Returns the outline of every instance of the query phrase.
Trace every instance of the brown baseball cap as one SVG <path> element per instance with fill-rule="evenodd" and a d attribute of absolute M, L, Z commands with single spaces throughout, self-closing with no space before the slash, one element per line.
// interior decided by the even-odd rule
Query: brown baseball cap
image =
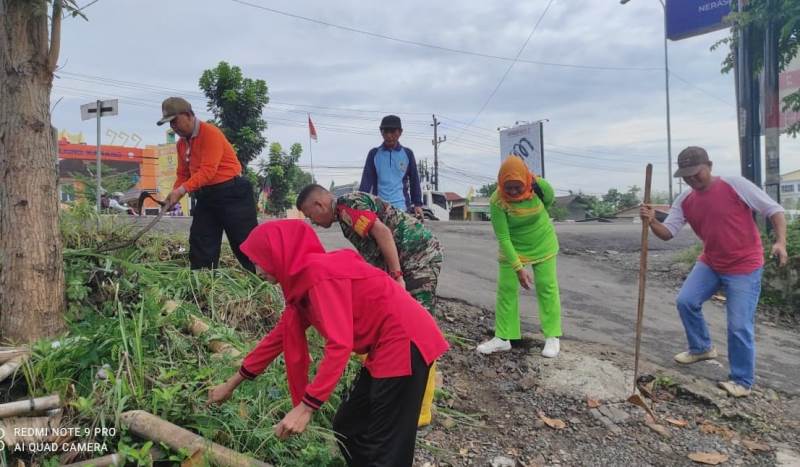
<path fill-rule="evenodd" d="M 157 123 L 159 126 L 171 121 L 180 113 L 192 113 L 192 108 L 190 103 L 186 100 L 180 97 L 169 97 L 162 102 L 162 118 Z"/>
<path fill-rule="evenodd" d="M 698 173 L 704 165 L 710 166 L 711 164 L 706 150 L 700 147 L 690 146 L 681 151 L 678 156 L 678 170 L 674 173 L 673 177 L 689 177 Z"/>

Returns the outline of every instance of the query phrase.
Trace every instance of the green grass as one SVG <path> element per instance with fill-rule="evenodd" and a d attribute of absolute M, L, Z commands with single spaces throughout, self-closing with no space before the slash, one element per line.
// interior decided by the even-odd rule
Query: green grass
<path fill-rule="evenodd" d="M 702 244 L 696 244 L 681 251 L 675 255 L 674 260 L 679 263 L 687 265 L 693 265 L 697 260 L 701 253 L 703 248 Z"/>
<path fill-rule="evenodd" d="M 131 229 L 119 226 L 118 220 L 104 216 L 99 220 L 90 209 L 79 207 L 62 218 L 62 234 L 65 241 L 65 272 L 67 280 L 68 332 L 54 341 L 40 341 L 33 346 L 32 356 L 18 382 L 32 398 L 59 392 L 69 403 L 64 420 L 64 426 L 95 427 L 116 427 L 118 435 L 97 442 L 106 442 L 112 452 L 124 454 L 131 465 L 148 465 L 150 445 L 124 431 L 119 416 L 126 410 L 143 409 L 234 450 L 277 465 L 296 466 L 319 465 L 342 465 L 329 424 L 338 401 L 338 394 L 316 414 L 306 433 L 283 442 L 274 437 L 273 427 L 291 407 L 282 359 L 276 360 L 256 381 L 242 383 L 231 400 L 220 406 L 206 407 L 207 390 L 237 371 L 239 362 L 232 358 L 212 355 L 205 345 L 209 339 L 221 339 L 246 353 L 274 324 L 283 305 L 280 290 L 238 267 L 228 250 L 222 263 L 232 267 L 209 271 L 190 271 L 182 249 L 188 248 L 183 239 L 150 232 L 138 245 L 106 254 L 95 254 L 95 246 L 125 238 Z M 190 316 L 200 316 L 212 329 L 198 339 L 186 331 Z M 317 362 L 321 348 L 321 340 L 315 333 L 310 338 Z M 178 464 L 187 455 L 160 447 Z M 344 379 L 353 378 L 357 365 L 351 365 Z M 58 463 L 52 459 L 36 458 L 38 463 Z"/>

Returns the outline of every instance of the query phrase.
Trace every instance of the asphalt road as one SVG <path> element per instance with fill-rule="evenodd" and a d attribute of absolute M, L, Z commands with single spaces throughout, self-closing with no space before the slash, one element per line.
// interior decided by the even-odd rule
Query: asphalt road
<path fill-rule="evenodd" d="M 633 354 L 635 320 L 637 303 L 638 281 L 636 274 L 609 262 L 599 262 L 585 256 L 561 254 L 558 259 L 564 337 L 562 341 L 562 352 L 569 352 L 570 340 L 597 342 Z M 494 308 L 497 264 L 497 245 L 489 223 L 429 222 L 430 226 L 443 244 L 445 256 L 438 289 L 438 296 L 464 301 L 492 312 Z M 685 335 L 675 307 L 676 288 L 650 279 L 647 289 L 641 358 L 661 366 L 676 368 L 672 360 L 673 355 L 685 349 Z M 795 395 L 800 394 L 797 384 L 800 377 L 800 339 L 796 332 L 777 327 L 757 324 L 757 384 Z M 571 250 L 578 251 L 593 250 L 601 254 L 605 251 L 639 252 L 641 225 L 629 223 L 594 223 L 561 223 L 556 226 L 562 251 Z M 715 302 L 708 302 L 704 309 L 713 339 L 721 355 L 721 365 L 705 362 L 680 369 L 699 377 L 721 380 L 727 377 L 726 324 L 724 306 Z M 662 255 L 686 248 L 697 241 L 688 227 L 670 242 L 664 242 L 650 235 L 650 255 Z M 525 290 L 520 304 L 524 332 L 539 333 L 535 296 Z M 337 226 L 330 229 L 316 229 L 327 249 L 351 247 Z M 158 229 L 188 232 L 190 218 L 165 218 Z"/>
<path fill-rule="evenodd" d="M 635 274 L 620 269 L 610 262 L 603 263 L 581 256 L 561 254 L 558 261 L 564 336 L 562 350 L 569 353 L 569 340 L 592 341 L 633 353 L 635 321 L 638 291 L 638 280 Z M 430 226 L 443 244 L 445 255 L 438 291 L 441 297 L 462 300 L 490 311 L 494 309 L 497 264 L 496 259 L 497 246 L 489 223 L 431 222 Z M 678 367 L 671 359 L 675 353 L 685 350 L 685 336 L 675 305 L 677 289 L 650 280 L 647 287 L 642 353 L 644 359 L 664 367 Z M 757 329 L 757 384 L 792 394 L 800 394 L 796 386 L 800 372 L 800 340 L 795 332 L 758 324 Z M 641 225 L 629 223 L 566 223 L 556 225 L 562 249 L 630 252 L 640 250 Z M 722 356 L 720 361 L 724 366 L 706 362 L 683 368 L 697 376 L 719 380 L 727 377 L 726 324 L 724 306 L 711 301 L 704 309 L 713 339 Z M 669 243 L 650 236 L 650 250 L 653 255 L 664 254 L 685 248 L 698 241 L 688 228 Z M 531 292 L 523 291 L 524 298 L 520 301 L 524 332 L 533 332 L 540 336 L 535 297 Z M 335 226 L 327 230 L 317 229 L 327 248 L 350 247 L 339 228 Z"/>

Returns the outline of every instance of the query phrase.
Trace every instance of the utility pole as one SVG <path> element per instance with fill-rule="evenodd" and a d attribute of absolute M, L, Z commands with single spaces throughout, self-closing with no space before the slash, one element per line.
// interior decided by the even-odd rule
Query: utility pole
<path fill-rule="evenodd" d="M 104 101 L 98 100 L 81 106 L 81 114 L 82 120 L 87 120 L 92 118 L 96 118 L 97 139 L 96 142 L 96 210 L 99 212 L 101 208 L 101 117 L 114 116 L 118 114 L 118 99 Z"/>
<path fill-rule="evenodd" d="M 745 26 L 737 25 L 738 31 L 738 41 L 735 53 L 735 72 L 737 96 L 737 111 L 739 127 L 739 139 L 741 170 L 741 175 L 760 187 L 761 181 L 759 111 L 759 86 L 752 66 L 753 54 L 753 48 L 752 39 L 753 35 L 752 26 Z M 742 5 L 739 1 L 739 11 L 742 11 Z"/>
<path fill-rule="evenodd" d="M 779 149 L 780 123 L 780 115 L 778 46 L 780 25 L 777 20 L 773 19 L 766 25 L 764 51 L 764 104 L 766 172 L 765 177 L 765 190 L 772 199 L 780 204 L 780 153 Z M 771 15 L 775 13 L 776 4 L 775 0 L 768 0 L 768 9 Z"/>
<path fill-rule="evenodd" d="M 439 181 L 438 158 L 438 145 L 446 141 L 446 135 L 439 138 L 437 129 L 440 124 L 435 115 L 432 115 L 433 122 L 431 125 L 433 128 L 434 136 L 432 142 L 434 149 L 434 190 L 437 191 L 439 190 Z"/>

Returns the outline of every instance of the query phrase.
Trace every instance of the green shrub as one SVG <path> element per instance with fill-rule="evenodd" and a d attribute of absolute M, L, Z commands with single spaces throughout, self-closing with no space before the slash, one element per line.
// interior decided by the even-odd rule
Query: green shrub
<path fill-rule="evenodd" d="M 773 239 L 765 234 L 762 235 L 762 241 L 766 255 L 761 298 L 762 302 L 779 306 L 782 313 L 800 316 L 800 219 L 788 224 L 787 231 L 787 252 L 789 256 L 789 264 L 782 268 L 778 267 L 776 260 L 770 257 Z"/>
<path fill-rule="evenodd" d="M 552 205 L 548 211 L 552 219 L 556 221 L 562 221 L 566 219 L 568 215 L 568 212 L 566 208 L 562 206 Z"/>

